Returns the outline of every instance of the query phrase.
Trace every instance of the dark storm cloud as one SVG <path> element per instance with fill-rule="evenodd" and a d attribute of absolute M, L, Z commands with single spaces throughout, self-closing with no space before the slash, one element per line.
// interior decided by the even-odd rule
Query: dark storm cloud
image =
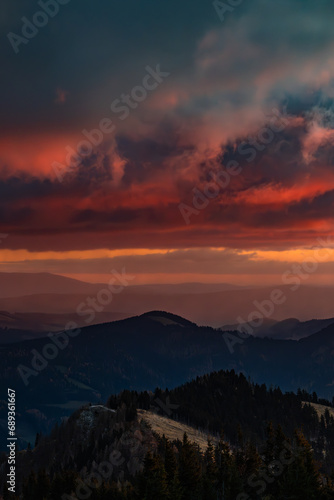
<path fill-rule="evenodd" d="M 180 157 L 183 153 L 193 151 L 196 146 L 189 144 L 179 144 L 180 138 L 179 132 L 175 124 L 169 123 L 164 123 L 157 126 L 154 137 L 141 138 L 136 139 L 124 134 L 116 137 L 117 151 L 121 158 L 125 160 L 123 182 L 126 186 L 134 183 L 147 181 L 160 170 L 168 168 L 168 159 Z"/>
<path fill-rule="evenodd" d="M 1 202 L 14 202 L 21 199 L 24 200 L 28 199 L 41 198 L 52 195 L 57 191 L 56 186 L 50 179 L 43 179 L 35 178 L 27 175 L 23 175 L 20 177 L 16 176 L 10 177 L 4 180 L 0 180 L 0 198 Z"/>
<path fill-rule="evenodd" d="M 0 181 L 0 206 L 2 210 L 2 222 L 19 232 L 23 222 L 29 222 L 31 229 L 43 232 L 45 228 L 44 216 L 54 227 L 54 231 L 91 231 L 120 229 L 130 231 L 157 227 L 163 231 L 177 228 L 180 224 L 177 198 L 169 199 L 170 195 L 161 191 L 159 172 L 170 175 L 170 185 L 182 200 L 188 203 L 189 183 L 181 182 L 182 174 L 169 165 L 169 161 L 188 150 L 192 152 L 191 147 L 178 145 L 177 134 L 171 134 L 168 140 L 160 142 L 156 138 L 135 139 L 125 135 L 116 138 L 119 159 L 124 162 L 124 175 L 118 184 L 113 182 L 114 155 L 95 152 L 66 174 L 62 184 L 56 180 L 38 178 L 24 174 Z M 317 148 L 310 162 L 306 162 L 304 156 L 304 144 L 314 119 L 306 114 L 304 116 L 289 115 L 289 124 L 282 130 L 276 133 L 269 144 L 264 144 L 261 151 L 256 150 L 251 139 L 261 137 L 260 133 L 222 145 L 222 153 L 217 155 L 216 164 L 222 169 L 231 160 L 237 161 L 242 171 L 192 222 L 201 229 L 205 223 L 216 227 L 217 234 L 232 231 L 241 226 L 245 231 L 261 227 L 286 228 L 306 224 L 310 221 L 323 221 L 332 217 L 334 191 L 327 185 L 326 174 L 332 166 L 319 161 Z M 209 163 L 203 162 L 198 165 L 200 176 L 197 188 L 202 191 L 209 180 L 208 172 L 211 167 Z M 315 178 L 323 192 L 312 191 L 303 193 L 303 183 L 306 172 Z M 321 158 L 330 157 L 332 149 L 332 140 L 321 143 Z M 150 199 L 145 196 L 146 182 L 151 182 Z M 281 200 L 281 189 L 293 191 Z M 132 183 L 138 190 L 135 195 L 128 192 Z M 250 149 L 256 152 L 252 161 L 248 161 Z M 82 199 L 89 200 L 89 207 L 80 204 Z M 53 217 L 54 206 L 61 207 Z M 24 212 L 29 203 L 34 207 Z M 267 202 L 260 200 L 263 194 L 267 198 Z M 241 152 L 238 148 L 246 143 Z M 300 124 L 295 124 L 296 119 L 301 120 Z M 269 124 L 265 123 L 263 129 L 268 128 Z M 248 150 L 247 156 L 241 153 Z M 331 132 L 332 128 L 323 129 Z"/>
<path fill-rule="evenodd" d="M 75 224 L 78 223 L 83 223 L 88 224 L 92 222 L 95 226 L 97 222 L 101 227 L 104 224 L 116 224 L 120 225 L 131 222 L 138 218 L 140 214 L 136 211 L 129 209 L 115 209 L 114 211 L 110 212 L 103 211 L 99 212 L 94 210 L 83 210 L 79 212 L 74 212 L 73 216 L 71 216 L 71 222 Z"/>
<path fill-rule="evenodd" d="M 112 180 L 113 176 L 112 170 L 113 170 L 112 162 L 113 160 L 111 155 L 100 152 L 93 152 L 88 158 L 84 158 L 78 166 L 74 170 L 74 174 L 68 176 L 72 181 L 73 183 L 83 187 L 86 186 L 96 186 L 96 183 L 101 183 Z"/>
<path fill-rule="evenodd" d="M 85 158 L 78 166 L 67 170 L 64 175 L 64 182 L 60 183 L 57 179 L 43 178 L 23 173 L 0 180 L 0 204 L 5 202 L 9 205 L 18 201 L 34 200 L 47 199 L 54 197 L 70 196 L 75 193 L 88 194 L 93 193 L 97 186 L 104 182 L 112 180 L 112 161 L 109 155 L 104 156 L 99 152 L 91 154 L 89 158 Z"/>

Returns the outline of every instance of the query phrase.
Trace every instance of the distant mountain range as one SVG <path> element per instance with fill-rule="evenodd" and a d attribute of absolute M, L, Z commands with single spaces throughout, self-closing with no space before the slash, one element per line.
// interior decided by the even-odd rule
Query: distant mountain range
<path fill-rule="evenodd" d="M 104 402 L 111 393 L 116 393 L 124 389 L 147 390 L 157 387 L 174 387 L 199 375 L 222 369 L 233 369 L 237 372 L 242 372 L 256 382 L 280 387 L 284 391 L 296 391 L 301 388 L 331 400 L 334 394 L 334 368 L 333 363 L 334 341 L 334 323 L 316 333 L 298 341 L 250 337 L 241 339 L 238 332 L 225 332 L 209 327 L 201 327 L 181 317 L 161 311 L 153 311 L 144 315 L 110 323 L 90 326 L 69 334 L 68 345 L 61 345 L 65 338 L 60 335 L 53 339 L 40 338 L 2 346 L 0 353 L 1 366 L 0 385 L 1 394 L 6 394 L 9 386 L 17 391 L 18 431 L 24 439 L 32 441 L 37 430 L 49 430 L 51 425 L 84 403 Z M 5 400 L 0 407 L 0 422 L 5 428 L 7 407 Z"/>
<path fill-rule="evenodd" d="M 0 345 L 5 344 L 44 337 L 50 332 L 58 332 L 64 329 L 64 326 L 71 321 L 75 321 L 81 327 L 86 325 L 84 318 L 80 318 L 76 313 L 57 314 L 49 313 L 9 313 L 5 311 L 0 311 Z M 96 323 L 103 323 L 110 322 L 128 317 L 129 315 L 124 313 L 110 312 L 101 312 L 97 314 Z"/>
<path fill-rule="evenodd" d="M 319 320 L 311 320 L 302 322 L 295 318 L 289 318 L 281 321 L 277 321 L 268 319 L 264 319 L 263 324 L 253 329 L 251 325 L 245 323 L 238 325 L 226 325 L 221 327 L 221 331 L 234 331 L 238 329 L 247 332 L 249 327 L 252 329 L 252 336 L 264 338 L 265 337 L 280 340 L 300 340 L 301 338 L 305 338 L 313 334 L 334 323 L 334 318 Z"/>
<path fill-rule="evenodd" d="M 174 285 L 140 285 L 134 286 L 130 284 L 120 293 L 114 295 L 111 302 L 103 307 L 89 324 L 96 324 L 141 314 L 149 310 L 166 310 L 190 319 L 197 324 L 218 327 L 248 322 L 250 317 L 255 314 L 263 315 L 266 321 L 280 321 L 295 317 L 300 321 L 309 321 L 315 319 L 325 319 L 334 317 L 334 287 L 302 285 L 295 290 L 289 285 L 279 285 L 275 287 L 239 287 L 225 283 L 219 284 L 186 283 Z M 18 329 L 41 330 L 41 325 L 37 328 L 33 324 L 42 325 L 47 330 L 57 330 L 61 324 L 64 328 L 69 316 L 81 325 L 87 324 L 88 313 L 84 315 L 86 299 L 96 297 L 107 285 L 102 283 L 98 284 L 87 283 L 60 276 L 44 273 L 37 274 L 19 273 L 0 273 L 0 311 L 11 314 L 11 319 L 0 317 L 0 327 L 10 327 Z M 268 303 L 275 288 L 279 290 L 284 300 L 272 307 Z M 270 336 L 280 337 L 280 327 L 271 329 Z M 291 325 L 286 324 L 283 329 L 290 329 Z M 81 313 L 76 312 L 81 305 Z M 298 339 L 300 333 L 295 332 Z M 263 323 L 266 327 L 270 323 Z"/>
<path fill-rule="evenodd" d="M 30 295 L 47 294 L 88 294 L 97 293 L 101 288 L 105 287 L 105 283 L 90 283 L 75 279 L 49 273 L 12 273 L 0 272 L 0 298 L 12 298 Z M 131 285 L 133 290 L 149 293 L 175 294 L 175 292 L 184 293 L 207 293 L 226 290 L 247 288 L 225 283 L 217 284 L 195 283 L 182 283 L 180 284 L 163 284 Z"/>

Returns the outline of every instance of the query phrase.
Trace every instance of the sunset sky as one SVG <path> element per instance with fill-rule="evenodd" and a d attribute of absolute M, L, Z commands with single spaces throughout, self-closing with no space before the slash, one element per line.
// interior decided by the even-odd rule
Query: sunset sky
<path fill-rule="evenodd" d="M 128 0 L 68 1 L 36 34 L 14 49 L 9 32 L 22 36 L 23 16 L 30 21 L 41 8 L 37 2 L 4 0 L 1 21 L 2 41 L 0 49 L 3 70 L 0 147 L 0 270 L 15 272 L 53 272 L 92 281 L 105 281 L 112 269 L 124 268 L 136 276 L 136 283 L 172 283 L 192 281 L 256 284 L 277 282 L 285 271 L 297 264 L 316 260 L 320 262 L 305 282 L 331 284 L 334 278 L 334 9 L 332 0 L 246 0 L 225 12 L 223 21 L 211 1 L 148 1 Z M 103 123 L 105 130 L 89 135 Z M 87 146 L 88 134 L 96 144 Z M 86 140 L 86 150 L 79 147 Z"/>

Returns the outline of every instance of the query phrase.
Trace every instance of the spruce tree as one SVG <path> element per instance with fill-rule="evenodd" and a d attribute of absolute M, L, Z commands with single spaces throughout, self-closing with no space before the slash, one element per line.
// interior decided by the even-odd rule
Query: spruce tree
<path fill-rule="evenodd" d="M 148 453 L 145 458 L 144 465 L 144 470 L 140 479 L 139 492 L 141 500 L 155 500 L 158 498 L 162 500 L 168 500 L 168 489 L 166 473 L 162 459 L 158 456 L 154 456 L 150 453 Z"/>
<path fill-rule="evenodd" d="M 211 440 L 208 440 L 208 445 L 204 457 L 204 462 L 205 470 L 203 475 L 202 486 L 202 496 L 203 500 L 216 500 L 217 496 L 218 473 L 218 469 L 216 464 L 215 451 Z"/>
<path fill-rule="evenodd" d="M 200 499 L 200 491 L 201 469 L 197 450 L 195 446 L 189 442 L 187 434 L 185 432 L 180 453 L 180 463 L 179 474 L 182 491 L 182 500 L 195 500 Z"/>

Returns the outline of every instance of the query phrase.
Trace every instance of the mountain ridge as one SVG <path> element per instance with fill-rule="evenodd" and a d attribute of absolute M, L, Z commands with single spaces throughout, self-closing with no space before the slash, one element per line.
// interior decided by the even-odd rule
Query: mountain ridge
<path fill-rule="evenodd" d="M 24 436 L 29 436 L 40 428 L 45 432 L 59 419 L 69 414 L 70 409 L 78 407 L 86 400 L 96 404 L 110 395 L 124 389 L 135 390 L 154 390 L 156 386 L 172 388 L 193 378 L 215 370 L 225 369 L 243 373 L 256 382 L 280 387 L 286 391 L 296 391 L 300 388 L 311 392 L 316 391 L 320 397 L 331 400 L 334 394 L 334 370 L 332 360 L 332 353 L 334 349 L 334 325 L 327 326 L 323 334 L 301 341 L 249 337 L 245 339 L 240 338 L 238 332 L 231 332 L 234 343 L 232 351 L 222 332 L 211 327 L 202 327 L 170 313 L 158 311 L 151 311 L 145 314 L 109 323 L 82 327 L 75 336 L 60 334 L 53 337 L 27 340 L 14 344 L 1 346 L 0 359 L 3 369 L 0 375 L 0 392 L 5 393 L 9 385 L 20 394 L 20 416 L 18 420 L 19 432 Z M 0 406 L 0 419 L 5 418 L 6 406 Z M 156 320 L 162 317 L 166 321 Z"/>

